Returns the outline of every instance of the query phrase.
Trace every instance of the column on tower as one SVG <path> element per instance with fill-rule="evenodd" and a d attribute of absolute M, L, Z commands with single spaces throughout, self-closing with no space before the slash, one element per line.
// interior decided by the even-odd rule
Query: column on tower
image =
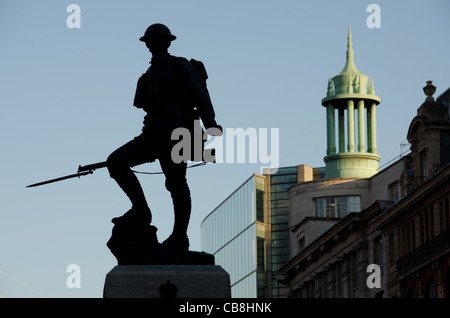
<path fill-rule="evenodd" d="M 358 103 L 358 151 L 360 152 L 364 152 L 366 151 L 365 140 L 365 132 L 364 111 L 364 100 L 359 100 Z"/>
<path fill-rule="evenodd" d="M 350 98 L 347 102 L 347 114 L 348 134 L 348 152 L 354 152 L 355 150 L 355 132 L 354 105 L 354 101 Z"/>
<path fill-rule="evenodd" d="M 367 112 L 367 152 L 370 152 L 371 146 L 371 117 L 370 110 L 368 107 Z"/>
<path fill-rule="evenodd" d="M 377 153 L 376 134 L 376 103 L 372 102 L 369 109 L 368 110 L 368 152 L 373 153 Z"/>
<path fill-rule="evenodd" d="M 336 153 L 336 146 L 335 127 L 335 110 L 333 105 L 328 103 L 327 108 L 327 155 L 334 153 Z"/>
<path fill-rule="evenodd" d="M 343 108 L 339 108 L 338 111 L 338 119 L 339 139 L 339 153 L 345 153 L 345 125 L 344 110 Z"/>

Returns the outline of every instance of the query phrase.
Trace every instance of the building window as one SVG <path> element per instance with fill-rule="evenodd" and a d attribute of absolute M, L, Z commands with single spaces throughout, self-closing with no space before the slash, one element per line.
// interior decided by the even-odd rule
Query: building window
<path fill-rule="evenodd" d="M 257 270 L 261 271 L 265 271 L 265 261 L 266 257 L 265 248 L 265 239 L 260 237 L 257 237 Z"/>
<path fill-rule="evenodd" d="M 446 227 L 446 229 L 449 229 L 450 227 L 450 214 L 449 201 L 449 197 L 447 196 L 444 200 L 444 213 L 446 217 L 445 221 Z"/>
<path fill-rule="evenodd" d="M 439 202 L 439 219 L 440 233 L 442 233 L 446 230 L 450 228 L 450 219 L 449 202 L 448 197 L 447 197 L 440 201 Z"/>
<path fill-rule="evenodd" d="M 336 281 L 336 290 L 337 296 L 338 298 L 343 297 L 343 289 L 341 277 L 342 277 L 341 274 L 342 267 L 341 263 L 338 263 L 336 266 L 336 273 L 335 277 Z"/>
<path fill-rule="evenodd" d="M 401 227 L 401 241 L 402 255 L 405 255 L 410 252 L 414 249 L 416 245 L 415 238 L 416 237 L 415 232 L 415 223 L 414 219 L 409 222 L 405 224 Z"/>
<path fill-rule="evenodd" d="M 427 154 L 426 150 L 424 150 L 420 152 L 419 157 L 420 162 L 421 176 L 425 178 L 428 176 L 428 169 Z"/>
<path fill-rule="evenodd" d="M 395 264 L 395 254 L 394 237 L 394 233 L 390 233 L 389 236 L 389 253 L 390 259 L 389 264 L 392 266 L 396 265 Z"/>
<path fill-rule="evenodd" d="M 423 244 L 428 241 L 432 238 L 434 237 L 434 214 L 433 207 L 431 207 L 423 212 L 420 216 L 421 227 L 420 232 L 421 244 Z"/>
<path fill-rule="evenodd" d="M 323 298 L 328 298 L 328 285 L 327 272 L 323 272 L 321 276 L 321 280 L 323 293 Z M 449 280 L 450 282 L 450 279 Z"/>
<path fill-rule="evenodd" d="M 373 263 L 379 265 L 381 269 L 383 269 L 383 265 L 382 248 L 382 238 L 383 237 L 379 236 L 373 240 Z"/>
<path fill-rule="evenodd" d="M 427 282 L 426 287 L 426 291 L 425 298 L 435 298 L 436 296 L 434 283 L 432 278 L 430 277 Z"/>
<path fill-rule="evenodd" d="M 351 281 L 353 292 L 353 297 L 355 297 L 357 293 L 359 286 L 359 276 L 358 263 L 357 254 L 352 254 L 351 257 Z"/>
<path fill-rule="evenodd" d="M 397 181 L 393 183 L 392 182 L 389 186 L 388 184 L 388 200 L 396 202 L 397 200 L 398 202 L 398 183 Z"/>
<path fill-rule="evenodd" d="M 266 263 L 265 265 L 266 256 L 265 249 L 266 251 L 265 243 L 265 239 L 260 237 L 257 237 L 257 298 L 261 298 L 266 296 L 266 271 L 265 273 Z"/>
<path fill-rule="evenodd" d="M 265 213 L 264 200 L 264 191 L 259 189 L 256 189 L 256 220 L 263 223 L 265 222 L 265 218 L 264 211 Z"/>
<path fill-rule="evenodd" d="M 305 247 L 305 237 L 301 237 L 298 241 L 298 252 L 301 252 Z"/>
<path fill-rule="evenodd" d="M 361 211 L 360 198 L 359 196 L 340 196 L 336 197 L 332 197 L 318 198 L 314 199 L 315 205 L 315 215 L 318 217 L 327 217 L 331 218 L 336 217 L 341 218 L 346 216 L 347 214 Z"/>
<path fill-rule="evenodd" d="M 450 266 L 448 266 L 446 272 L 445 284 L 444 288 L 445 292 L 445 296 L 446 298 L 450 298 Z"/>

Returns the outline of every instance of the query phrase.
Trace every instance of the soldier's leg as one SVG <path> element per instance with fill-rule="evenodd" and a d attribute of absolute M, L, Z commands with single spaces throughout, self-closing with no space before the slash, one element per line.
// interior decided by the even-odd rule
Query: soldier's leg
<path fill-rule="evenodd" d="M 159 157 L 160 164 L 166 178 L 165 184 L 166 188 L 170 193 L 172 198 L 174 211 L 174 223 L 172 235 L 162 244 L 166 247 L 187 250 L 189 246 L 189 241 L 187 235 L 187 231 L 191 213 L 191 196 L 189 187 L 186 178 L 187 163 L 182 162 L 176 165 L 170 157 L 170 150 Z"/>
<path fill-rule="evenodd" d="M 137 178 L 130 168 L 143 163 L 150 162 L 155 160 L 150 147 L 143 141 L 141 137 L 137 137 L 132 140 L 111 153 L 107 160 L 107 165 L 111 178 L 113 178 L 131 201 L 132 205 L 132 210 L 129 211 L 128 216 L 137 216 L 136 220 L 140 222 L 151 223 L 151 213 L 141 186 Z M 112 220 L 115 223 L 120 218 L 116 218 Z"/>

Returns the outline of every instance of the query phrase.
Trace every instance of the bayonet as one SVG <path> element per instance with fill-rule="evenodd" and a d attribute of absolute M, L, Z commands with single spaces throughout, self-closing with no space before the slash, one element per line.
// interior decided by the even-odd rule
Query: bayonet
<path fill-rule="evenodd" d="M 72 178 L 79 177 L 78 178 L 85 175 L 91 174 L 97 169 L 103 168 L 106 167 L 106 162 L 99 162 L 101 163 L 96 163 L 83 166 L 79 165 L 77 173 L 57 178 L 37 183 L 26 186 L 29 187 L 35 187 L 47 184 L 64 180 Z"/>

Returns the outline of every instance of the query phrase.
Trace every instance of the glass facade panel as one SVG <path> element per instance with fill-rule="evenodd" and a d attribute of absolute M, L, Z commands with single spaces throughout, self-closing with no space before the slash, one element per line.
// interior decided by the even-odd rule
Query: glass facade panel
<path fill-rule="evenodd" d="M 244 283 L 244 282 L 248 283 L 250 280 L 243 280 L 252 273 L 256 271 L 256 240 L 255 225 L 252 225 L 240 234 L 214 254 L 216 263 L 222 266 L 230 275 L 230 282 L 232 289 L 233 297 L 235 297 L 234 291 L 237 287 L 236 286 Z M 256 289 L 256 281 L 254 281 L 253 288 Z"/>
<path fill-rule="evenodd" d="M 256 220 L 259 222 L 264 223 L 266 222 L 266 218 L 265 214 L 266 208 L 265 199 L 266 201 L 265 194 L 265 181 L 264 177 L 256 175 L 255 174 L 256 195 Z"/>
<path fill-rule="evenodd" d="M 297 184 L 297 167 L 288 167 L 278 169 L 278 171 L 270 176 L 270 195 L 272 231 L 271 236 L 271 259 L 270 257 L 272 275 L 270 287 L 272 286 L 269 297 L 280 297 L 285 295 L 289 291 L 288 287 L 278 283 L 275 278 L 275 274 L 281 266 L 288 262 L 290 258 L 289 225 L 289 198 L 287 190 L 292 186 Z"/>
<path fill-rule="evenodd" d="M 268 175 L 253 175 L 204 219 L 201 226 L 202 234 L 202 247 L 205 252 L 214 254 L 216 263 L 224 268 L 230 275 L 232 297 L 284 297 L 290 288 L 280 284 L 275 279 L 276 273 L 281 266 L 288 262 L 290 257 L 289 226 L 289 198 L 287 189 L 297 183 L 297 167 L 279 168 L 276 174 Z M 267 233 L 266 228 L 272 231 Z M 265 193 L 267 188 L 270 193 Z"/>
<path fill-rule="evenodd" d="M 216 264 L 220 265 L 229 273 L 231 287 L 232 297 L 257 297 L 257 277 L 256 273 L 257 267 L 256 224 L 256 212 L 258 211 L 258 217 L 264 217 L 260 210 L 259 204 L 264 202 L 262 197 L 263 193 L 260 189 L 258 192 L 259 196 L 257 201 L 256 182 L 257 175 L 255 175 L 250 178 L 203 220 L 201 228 L 202 230 L 202 249 L 206 252 L 210 253 L 214 255 Z M 257 187 L 261 188 L 261 184 Z"/>
<path fill-rule="evenodd" d="M 250 178 L 202 221 L 202 249 L 213 254 L 222 248 L 252 224 L 255 222 L 255 175 Z"/>

